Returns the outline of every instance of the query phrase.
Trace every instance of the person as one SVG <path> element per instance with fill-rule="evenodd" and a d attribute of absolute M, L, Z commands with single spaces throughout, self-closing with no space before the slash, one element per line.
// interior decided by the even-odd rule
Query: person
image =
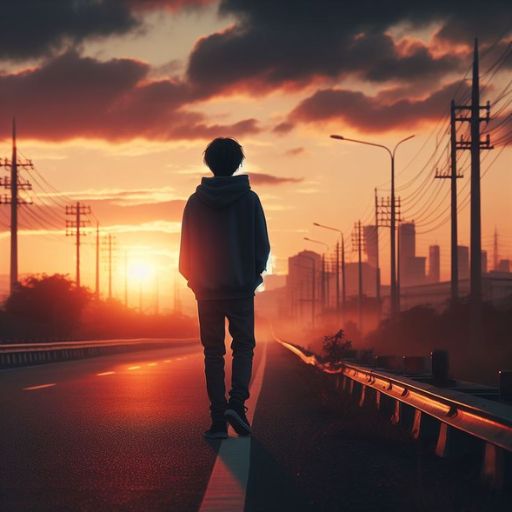
<path fill-rule="evenodd" d="M 239 435 L 250 435 L 251 427 L 246 415 L 245 402 L 248 398 L 255 342 L 254 327 L 254 292 L 263 280 L 261 274 L 266 268 L 270 248 L 265 217 L 258 195 L 251 189 L 248 175 L 241 174 L 233 176 L 244 160 L 243 149 L 237 141 L 231 138 L 217 138 L 209 143 L 204 153 L 204 162 L 213 173 L 214 177 L 203 177 L 200 184 L 187 201 L 183 213 L 179 265 L 180 273 L 185 277 L 197 300 L 201 342 L 204 349 L 205 373 L 212 422 L 210 429 L 205 432 L 205 437 L 211 439 L 227 439 L 227 421 Z M 224 365 L 225 347 L 225 317 L 232 340 L 232 380 L 228 402 L 226 398 Z"/>

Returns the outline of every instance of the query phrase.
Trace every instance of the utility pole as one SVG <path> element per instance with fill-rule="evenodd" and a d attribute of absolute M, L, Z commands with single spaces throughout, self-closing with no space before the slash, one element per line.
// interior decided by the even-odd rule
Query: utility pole
<path fill-rule="evenodd" d="M 400 197 L 395 197 L 394 208 L 391 207 L 392 203 L 390 197 L 382 198 L 377 197 L 375 202 L 376 214 L 376 225 L 379 227 L 383 227 L 390 228 L 401 222 L 401 201 Z M 398 283 L 399 277 L 395 268 L 395 282 L 394 291 L 390 286 L 390 291 L 391 313 L 398 313 L 400 309 L 400 288 Z M 393 299 L 393 293 L 395 294 Z"/>
<path fill-rule="evenodd" d="M 321 260 L 321 285 L 322 303 L 322 307 L 325 312 L 326 306 L 326 268 L 325 253 L 322 253 Z"/>
<path fill-rule="evenodd" d="M 496 226 L 495 228 L 494 236 L 493 251 L 493 263 L 494 271 L 498 270 L 499 261 L 498 242 L 498 234 Z"/>
<path fill-rule="evenodd" d="M 342 233 L 341 240 L 341 255 L 342 277 L 342 305 L 344 314 L 345 316 L 346 308 L 346 276 L 345 255 L 345 251 L 344 236 Z"/>
<path fill-rule="evenodd" d="M 12 119 L 12 155 L 10 160 L 6 158 L 0 161 L 0 166 L 10 170 L 10 176 L 0 180 L 0 185 L 4 188 L 10 190 L 10 197 L 5 196 L 0 199 L 0 204 L 10 204 L 10 294 L 14 291 L 18 283 L 18 206 L 32 204 L 32 202 L 19 197 L 18 192 L 21 190 L 32 190 L 32 186 L 30 182 L 19 178 L 18 169 L 33 169 L 33 164 L 31 160 L 25 159 L 19 159 L 17 155 L 16 130 L 16 125 L 15 118 Z"/>
<path fill-rule="evenodd" d="M 457 166 L 457 150 L 462 149 L 457 141 L 456 113 L 457 107 L 452 99 L 450 106 L 450 173 L 436 171 L 435 179 L 449 179 L 451 187 L 451 298 L 453 302 L 457 301 L 459 297 L 458 255 L 458 225 L 457 202 L 457 180 L 463 177 L 462 173 L 458 173 Z"/>
<path fill-rule="evenodd" d="M 336 283 L 335 282 L 336 290 L 336 310 L 339 315 L 340 309 L 340 244 L 339 240 L 336 244 L 336 256 L 335 261 L 336 269 L 335 273 Z"/>
<path fill-rule="evenodd" d="M 83 217 L 88 215 L 92 212 L 90 206 L 83 205 L 78 202 L 74 205 L 65 206 L 65 215 L 71 217 L 71 219 L 66 219 L 66 236 L 75 236 L 76 252 L 76 286 L 80 288 L 80 243 L 81 237 L 86 235 L 86 233 L 82 232 L 81 228 L 84 228 L 91 223 L 87 218 L 83 219 Z"/>
<path fill-rule="evenodd" d="M 374 191 L 375 197 L 374 196 L 375 202 L 375 226 L 376 248 L 376 297 L 378 305 L 380 311 L 381 291 L 381 278 L 380 274 L 379 251 L 379 233 L 378 228 L 379 230 L 378 215 L 378 203 L 377 190 L 375 187 Z"/>
<path fill-rule="evenodd" d="M 108 300 L 112 299 L 113 295 L 113 276 L 112 272 L 113 268 L 113 254 L 116 248 L 116 237 L 110 233 L 104 237 L 103 244 L 104 242 L 103 248 L 106 253 L 107 257 L 106 261 L 108 277 Z"/>
<path fill-rule="evenodd" d="M 472 349 L 482 340 L 482 278 L 481 255 L 481 204 L 480 181 L 480 151 L 494 149 L 490 143 L 490 137 L 488 133 L 485 140 L 481 140 L 480 125 L 483 121 L 487 124 L 490 120 L 490 101 L 485 105 L 480 105 L 479 70 L 478 39 L 475 39 L 474 47 L 471 102 L 471 106 L 455 106 L 456 110 L 469 112 L 469 116 L 456 117 L 456 121 L 470 123 L 470 140 L 465 140 L 462 136 L 457 147 L 463 150 L 471 150 L 471 173 L 470 222 L 471 226 L 470 237 L 470 289 L 471 321 L 472 325 L 470 329 Z M 485 113 L 484 118 L 480 114 L 482 109 Z"/>
<path fill-rule="evenodd" d="M 100 292 L 100 239 L 99 221 L 96 222 L 96 271 L 95 292 L 96 300 L 100 299 L 99 298 Z"/>
<path fill-rule="evenodd" d="M 363 329 L 362 331 L 363 321 L 363 286 L 362 263 L 362 253 L 364 242 L 364 238 L 362 233 L 361 220 L 354 224 L 354 230 L 352 234 L 352 247 L 354 251 L 357 251 L 358 255 L 358 314 L 359 330 L 362 337 Z"/>

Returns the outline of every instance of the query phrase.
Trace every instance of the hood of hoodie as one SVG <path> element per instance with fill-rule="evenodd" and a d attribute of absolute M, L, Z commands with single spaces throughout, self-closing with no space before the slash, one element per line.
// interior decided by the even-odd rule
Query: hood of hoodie
<path fill-rule="evenodd" d="M 204 203 L 210 207 L 220 209 L 228 207 L 250 191 L 249 179 L 248 175 L 238 175 L 236 176 L 225 176 L 203 177 L 200 184 L 196 189 L 196 196 Z"/>

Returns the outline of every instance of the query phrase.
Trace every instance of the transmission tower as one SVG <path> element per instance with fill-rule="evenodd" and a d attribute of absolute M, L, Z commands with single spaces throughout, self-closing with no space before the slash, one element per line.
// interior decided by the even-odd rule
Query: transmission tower
<path fill-rule="evenodd" d="M 75 236 L 76 252 L 76 286 L 80 288 L 80 249 L 81 237 L 87 234 L 81 229 L 86 227 L 90 224 L 90 220 L 86 218 L 91 212 L 90 206 L 83 205 L 79 202 L 75 202 L 77 204 L 65 206 L 65 215 L 71 218 L 66 218 L 66 236 Z"/>
<path fill-rule="evenodd" d="M 10 160 L 6 158 L 0 161 L 0 166 L 10 170 L 10 177 L 0 178 L 0 186 L 10 190 L 10 196 L 5 195 L 0 198 L 0 204 L 10 204 L 10 216 L 11 220 L 10 225 L 10 292 L 12 293 L 17 285 L 18 281 L 18 205 L 25 205 L 33 203 L 18 196 L 19 190 L 31 190 L 32 186 L 30 182 L 19 177 L 18 172 L 19 169 L 33 169 L 32 161 L 27 159 L 19 159 L 17 155 L 16 132 L 16 125 L 15 118 L 12 119 L 12 156 Z"/>

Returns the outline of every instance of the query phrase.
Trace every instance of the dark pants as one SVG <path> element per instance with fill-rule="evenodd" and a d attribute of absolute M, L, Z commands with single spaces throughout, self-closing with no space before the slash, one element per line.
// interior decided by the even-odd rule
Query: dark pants
<path fill-rule="evenodd" d="M 253 349 L 255 345 L 254 328 L 254 297 L 239 299 L 213 300 L 198 300 L 198 307 L 201 341 L 204 348 L 206 381 L 212 419 L 218 419 L 222 418 L 227 405 L 225 387 L 224 357 L 226 352 L 225 345 L 225 317 L 229 323 L 229 332 L 232 338 L 231 348 L 233 353 L 232 370 L 232 384 L 230 394 L 230 400 L 243 404 L 249 396 L 249 386 L 252 370 Z"/>

